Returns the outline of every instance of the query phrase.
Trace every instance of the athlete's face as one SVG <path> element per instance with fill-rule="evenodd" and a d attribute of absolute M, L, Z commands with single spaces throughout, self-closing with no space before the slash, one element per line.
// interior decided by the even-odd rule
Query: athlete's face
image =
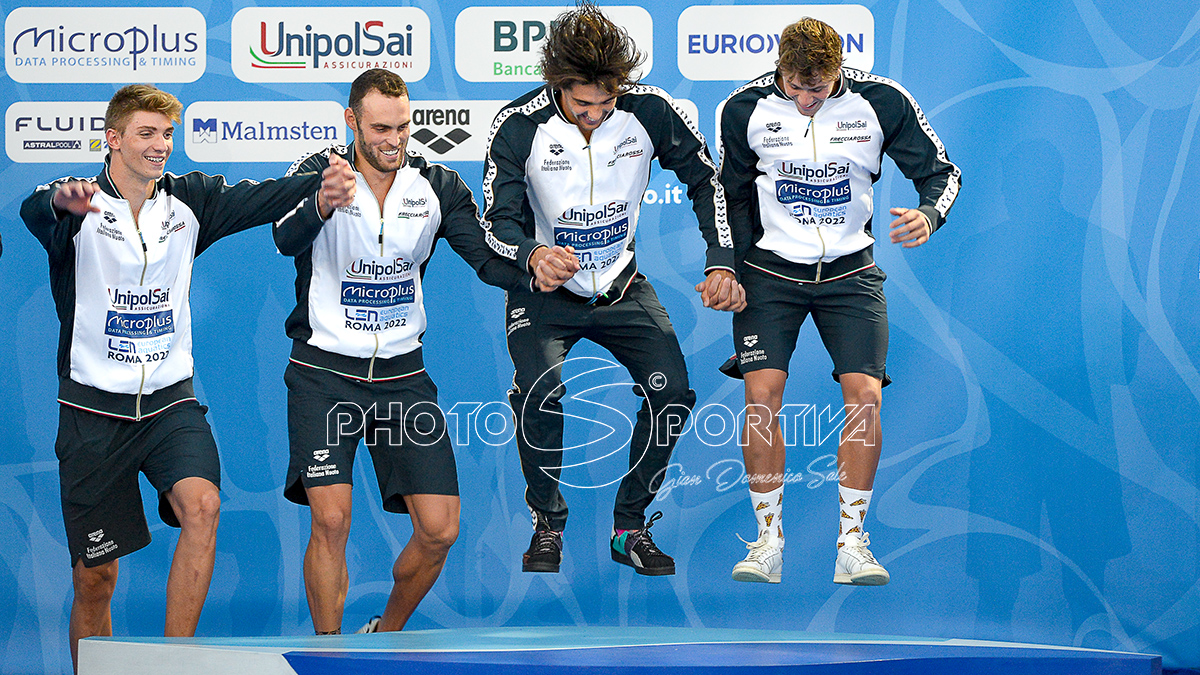
<path fill-rule="evenodd" d="M 406 148 L 410 133 L 411 112 L 410 101 L 407 97 L 390 97 L 372 89 L 362 99 L 358 116 L 349 107 L 345 112 L 346 124 L 355 131 L 356 167 L 360 172 L 365 171 L 364 162 L 379 173 L 395 172 L 404 165 Z"/>
<path fill-rule="evenodd" d="M 617 95 L 606 91 L 597 84 L 574 84 L 563 89 L 561 93 L 563 109 L 569 121 L 576 125 L 587 138 L 610 115 L 615 107 Z"/>
<path fill-rule="evenodd" d="M 173 149 L 173 124 L 167 116 L 157 112 L 137 111 L 130 116 L 123 132 L 112 129 L 106 130 L 106 139 L 109 145 L 112 170 L 118 174 L 146 182 L 152 182 L 162 177 L 166 161 Z"/>
<path fill-rule="evenodd" d="M 801 114 L 811 117 L 820 109 L 825 101 L 832 93 L 838 80 L 837 76 L 829 80 L 804 80 L 798 75 L 785 72 L 780 72 L 781 88 L 787 97 L 792 100 Z"/>

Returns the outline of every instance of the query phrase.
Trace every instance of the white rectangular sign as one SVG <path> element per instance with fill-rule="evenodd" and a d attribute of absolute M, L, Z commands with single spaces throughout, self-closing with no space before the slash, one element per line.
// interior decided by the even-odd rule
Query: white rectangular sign
<path fill-rule="evenodd" d="M 344 145 L 347 140 L 342 104 L 331 101 L 238 101 L 234 102 L 200 101 L 187 106 L 183 127 L 176 135 L 176 147 L 184 139 L 188 157 L 197 162 L 291 162 L 332 145 Z"/>
<path fill-rule="evenodd" d="M 26 101 L 13 103 L 6 111 L 4 136 L 7 156 L 15 163 L 93 163 L 102 161 L 107 151 L 104 120 L 108 102 L 53 102 Z"/>

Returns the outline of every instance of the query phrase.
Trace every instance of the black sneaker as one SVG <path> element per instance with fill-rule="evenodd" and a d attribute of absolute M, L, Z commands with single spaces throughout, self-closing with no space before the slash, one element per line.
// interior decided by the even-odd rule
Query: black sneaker
<path fill-rule="evenodd" d="M 663 516 L 662 511 L 654 513 L 641 530 L 625 532 L 619 535 L 613 534 L 610 547 L 612 560 L 633 567 L 638 574 L 652 576 L 675 575 L 675 564 L 673 559 L 658 549 L 652 540 L 649 530 L 653 523 Z"/>
<path fill-rule="evenodd" d="M 559 572 L 562 554 L 562 533 L 551 530 L 548 524 L 539 516 L 535 516 L 535 530 L 528 549 L 523 555 L 522 572 L 536 572 L 555 573 Z"/>

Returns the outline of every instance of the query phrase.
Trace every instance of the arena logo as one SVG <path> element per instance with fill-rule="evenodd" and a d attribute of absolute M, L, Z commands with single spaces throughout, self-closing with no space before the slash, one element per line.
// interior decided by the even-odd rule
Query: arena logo
<path fill-rule="evenodd" d="M 542 45 L 553 21 L 568 7 L 558 6 L 511 7 L 469 7 L 460 12 L 455 21 L 455 66 L 460 77 L 471 82 L 542 82 L 539 63 Z M 646 60 L 639 71 L 643 76 L 651 71 L 653 60 L 653 24 L 649 11 L 637 6 L 607 6 L 603 10 L 608 17 L 628 31 L 640 50 L 646 54 Z"/>
<path fill-rule="evenodd" d="M 430 63 L 430 24 L 428 16 L 420 9 L 411 7 L 248 7 L 236 12 L 231 25 L 231 66 L 235 75 L 244 82 L 350 82 L 366 69 L 381 68 L 395 72 L 409 82 L 419 81 L 427 74 Z"/>
<path fill-rule="evenodd" d="M 749 81 L 775 69 L 780 32 L 791 18 L 809 16 L 828 22 L 843 38 L 845 66 L 869 71 L 874 65 L 874 20 L 869 8 L 859 5 L 730 5 L 726 6 L 691 6 L 681 12 L 677 26 L 678 61 L 681 74 L 687 79 Z"/>
<path fill-rule="evenodd" d="M 507 101 L 493 100 L 468 101 L 464 100 L 419 100 L 412 103 L 412 133 L 410 137 L 410 149 L 432 161 L 444 162 L 457 161 L 481 161 L 486 153 L 486 140 L 492 120 Z"/>
<path fill-rule="evenodd" d="M 141 8 L 117 7 L 74 7 L 69 11 L 49 12 L 44 8 L 20 7 L 8 14 L 5 25 L 5 69 L 14 81 L 26 83 L 104 83 L 133 81 L 192 82 L 200 78 L 206 67 L 206 24 L 203 15 L 193 8 L 145 7 Z"/>
<path fill-rule="evenodd" d="M 36 102 L 24 101 L 12 104 L 6 111 L 5 124 L 5 144 L 8 157 L 16 163 L 93 163 L 102 161 L 107 148 L 104 131 L 104 118 L 107 102 Z"/>
<path fill-rule="evenodd" d="M 281 101 L 201 101 L 188 105 L 184 118 L 187 157 L 198 162 L 291 162 L 334 145 L 345 144 L 346 135 L 342 104 L 331 101 L 306 102 L 302 105 Z"/>

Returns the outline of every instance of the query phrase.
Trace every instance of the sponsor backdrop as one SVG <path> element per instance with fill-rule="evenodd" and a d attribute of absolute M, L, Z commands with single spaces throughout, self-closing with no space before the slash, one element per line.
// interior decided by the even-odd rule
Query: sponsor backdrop
<path fill-rule="evenodd" d="M 1196 129 L 1200 109 L 1200 16 L 1194 3 L 1172 0 L 1154 10 L 1090 0 L 1004 3 L 886 0 L 858 5 L 693 5 L 672 1 L 611 8 L 647 53 L 645 80 L 686 101 L 711 143 L 715 110 L 729 90 L 771 68 L 780 28 L 806 13 L 827 19 L 845 36 L 847 62 L 899 80 L 918 99 L 964 174 L 965 188 L 947 226 L 917 251 L 880 244 L 892 325 L 883 456 L 868 524 L 876 553 L 893 575 L 886 588 L 851 589 L 831 584 L 837 517 L 834 461 L 840 399 L 828 358 L 810 325 L 800 338 L 788 392 L 787 572 L 781 585 L 734 584 L 728 574 L 754 530 L 735 439 L 742 387 L 715 371 L 731 350 L 729 317 L 702 308 L 693 290 L 704 261 L 701 237 L 676 177 L 656 170 L 645 196 L 637 256 L 674 320 L 699 400 L 657 502 L 656 540 L 679 561 L 676 577 L 644 579 L 608 560 L 610 513 L 636 399 L 605 351 L 583 344 L 573 353 L 566 495 L 571 507 L 563 573 L 550 576 L 518 572 L 530 530 L 505 394 L 512 370 L 504 345 L 503 301 L 443 245 L 428 268 L 426 356 L 454 437 L 463 494 L 461 533 L 441 579 L 410 622 L 411 629 L 501 625 L 708 626 L 1015 640 L 1161 653 L 1167 666 L 1200 666 L 1200 463 L 1200 313 L 1196 313 L 1200 235 L 1185 199 L 1200 192 Z M 537 52 L 557 8 L 455 0 L 383 8 L 339 3 L 186 2 L 187 7 L 96 0 L 90 7 L 4 5 L 4 125 L 0 298 L 0 671 L 65 672 L 70 580 L 54 453 L 57 332 L 44 253 L 17 218 L 18 205 L 36 184 L 65 175 L 94 176 L 103 156 L 103 105 L 120 84 L 148 80 L 180 96 L 187 109 L 168 168 L 258 178 L 280 175 L 298 155 L 349 138 L 339 113 L 356 73 L 379 64 L 407 77 L 414 100 L 412 148 L 451 165 L 478 192 L 486 130 L 495 111 L 538 81 Z M 258 228 L 218 244 L 197 261 L 193 291 L 197 385 L 223 453 L 224 499 L 215 577 L 199 629 L 205 635 L 301 635 L 311 631 L 300 576 L 309 512 L 284 501 L 279 491 L 287 461 L 283 322 L 294 301 L 293 268 Z M 392 561 L 410 533 L 407 518 L 382 513 L 369 463 L 358 463 L 345 629 L 352 630 L 384 606 Z M 160 634 L 167 563 L 177 533 L 154 520 L 152 545 L 122 560 L 113 619 L 121 634 Z M 914 204 L 914 191 L 888 160 L 876 189 L 877 209 Z"/>

